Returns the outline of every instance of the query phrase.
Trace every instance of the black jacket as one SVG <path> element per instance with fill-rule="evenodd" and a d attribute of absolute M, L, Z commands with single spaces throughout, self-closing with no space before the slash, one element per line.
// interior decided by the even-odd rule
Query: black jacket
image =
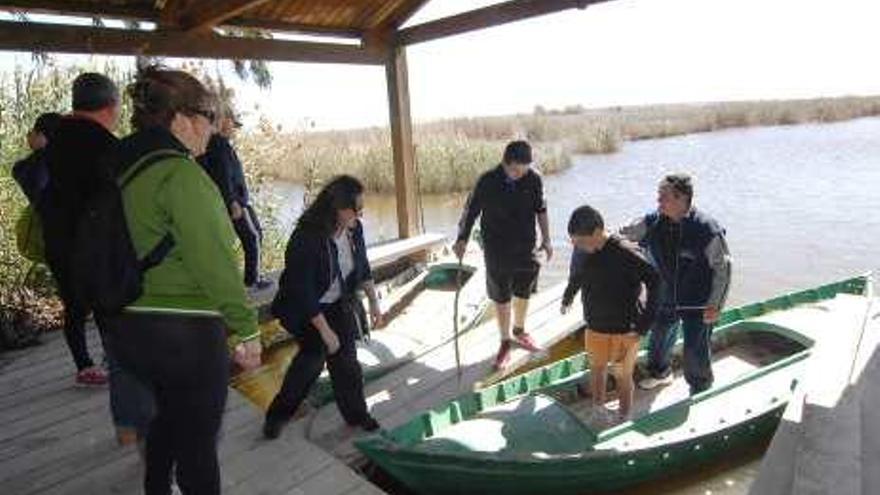
<path fill-rule="evenodd" d="M 459 223 L 458 240 L 467 239 L 478 216 L 482 215 L 480 224 L 483 247 L 487 257 L 503 260 L 508 259 L 531 259 L 536 241 L 536 215 L 546 211 L 542 180 L 539 174 L 532 170 L 518 180 L 513 181 L 508 178 L 501 164 L 481 176 L 469 197 Z"/>
<path fill-rule="evenodd" d="M 568 285 L 563 295 L 563 305 L 570 305 L 576 293 L 581 290 L 584 312 L 584 318 L 589 328 L 609 333 L 625 333 L 633 331 L 643 334 L 647 332 L 655 317 L 659 302 L 660 278 L 655 268 L 640 254 L 636 245 L 613 234 L 600 251 L 590 254 L 575 249 Z M 643 305 L 640 299 L 643 283 L 647 291 L 646 301 Z"/>
<path fill-rule="evenodd" d="M 271 306 L 272 314 L 277 317 L 288 331 L 296 335 L 303 330 L 311 319 L 321 313 L 321 299 L 339 272 L 338 258 L 336 245 L 332 238 L 296 229 L 292 234 L 287 244 L 285 256 L 285 267 L 280 277 L 278 290 Z M 355 264 L 354 269 L 347 278 L 342 291 L 343 297 L 350 296 L 367 281 L 373 279 L 367 256 L 362 226 L 359 221 L 351 231 L 353 255 Z"/>
<path fill-rule="evenodd" d="M 198 162 L 203 166 L 218 187 L 227 207 L 236 201 L 241 207 L 249 204 L 249 193 L 240 159 L 228 139 L 216 133 L 210 138 L 205 154 L 198 158 Z"/>
<path fill-rule="evenodd" d="M 86 204 L 96 193 L 100 186 L 112 177 L 112 172 L 104 157 L 108 150 L 118 141 L 115 136 L 99 124 L 88 119 L 70 116 L 62 119 L 56 132 L 46 148 L 46 160 L 49 173 L 49 179 L 41 201 L 43 206 L 40 211 L 46 228 L 44 232 L 48 244 L 64 243 L 72 239 L 77 224 Z"/>

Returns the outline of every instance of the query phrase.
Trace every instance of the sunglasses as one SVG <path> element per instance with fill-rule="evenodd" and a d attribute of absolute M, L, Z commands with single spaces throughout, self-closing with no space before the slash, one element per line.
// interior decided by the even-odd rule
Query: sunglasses
<path fill-rule="evenodd" d="M 212 110 L 192 108 L 185 111 L 191 115 L 200 115 L 206 119 L 212 124 L 216 123 L 217 114 Z"/>

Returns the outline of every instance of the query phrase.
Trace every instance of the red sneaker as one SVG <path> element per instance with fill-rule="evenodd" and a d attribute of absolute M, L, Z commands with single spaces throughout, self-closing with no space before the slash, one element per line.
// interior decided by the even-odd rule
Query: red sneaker
<path fill-rule="evenodd" d="M 513 338 L 513 342 L 518 346 L 533 353 L 541 352 L 544 350 L 537 345 L 529 334 L 525 332 L 520 332 L 522 333 L 515 334 Z"/>
<path fill-rule="evenodd" d="M 99 367 L 94 366 L 82 369 L 78 372 L 75 379 L 76 384 L 80 385 L 95 386 L 105 386 L 108 380 L 106 372 Z"/>
<path fill-rule="evenodd" d="M 510 356 L 510 352 L 512 348 L 513 341 L 506 339 L 501 341 L 498 353 L 495 360 L 494 365 L 494 369 L 497 371 L 503 369 L 508 363 Z"/>

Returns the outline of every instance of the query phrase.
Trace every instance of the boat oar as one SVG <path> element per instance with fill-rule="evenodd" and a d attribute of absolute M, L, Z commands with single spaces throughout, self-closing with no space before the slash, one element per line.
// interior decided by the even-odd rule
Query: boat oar
<path fill-rule="evenodd" d="M 462 284 L 462 280 L 463 265 L 462 258 L 459 258 L 455 276 L 456 280 L 456 287 L 454 299 L 453 316 L 453 334 L 455 356 L 457 383 L 457 388 L 461 387 L 462 372 L 459 343 L 459 301 Z"/>

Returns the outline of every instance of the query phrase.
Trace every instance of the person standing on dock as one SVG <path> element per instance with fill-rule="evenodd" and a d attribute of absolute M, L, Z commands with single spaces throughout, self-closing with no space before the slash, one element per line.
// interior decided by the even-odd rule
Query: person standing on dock
<path fill-rule="evenodd" d="M 146 432 L 144 493 L 148 495 L 170 495 L 173 477 L 183 494 L 217 495 L 222 490 L 217 452 L 218 438 L 227 398 L 231 351 L 234 362 L 246 370 L 260 364 L 261 349 L 256 311 L 248 304 L 234 250 L 235 236 L 224 205 L 209 177 L 192 157 L 204 152 L 215 121 L 214 97 L 200 81 L 184 72 L 153 66 L 141 69 L 127 91 L 133 103 L 132 127 L 137 131 L 112 148 L 109 160 L 119 182 L 118 196 L 123 206 L 126 229 L 138 260 L 150 260 L 144 269 L 140 296 L 120 312 L 105 315 L 104 341 L 121 370 L 138 380 L 119 389 L 115 398 L 129 411 L 145 398 L 134 385 L 146 386 L 156 404 Z M 111 406 L 114 400 L 113 376 L 111 372 Z"/>
<path fill-rule="evenodd" d="M 641 253 L 637 245 L 607 232 L 601 213 L 585 204 L 574 211 L 569 219 L 568 232 L 575 249 L 568 283 L 562 301 L 562 314 L 569 312 L 576 292 L 581 291 L 585 323 L 588 329 L 585 335 L 585 348 L 590 360 L 591 380 L 590 384 L 594 417 L 601 422 L 608 422 L 608 410 L 604 408 L 606 388 L 606 371 L 610 363 L 615 374 L 619 401 L 618 422 L 629 419 L 633 398 L 633 373 L 641 336 L 647 333 L 654 319 L 658 304 L 660 279 L 656 270 Z M 645 290 L 645 303 L 640 301 L 643 286 Z"/>
<path fill-rule="evenodd" d="M 369 413 L 364 394 L 363 372 L 357 357 L 356 340 L 361 337 L 364 322 L 360 321 L 356 291 L 362 287 L 368 298 L 373 327 L 381 327 L 382 317 L 367 255 L 362 224 L 360 219 L 363 209 L 363 185 L 354 177 L 343 175 L 330 180 L 300 217 L 286 247 L 285 264 L 271 309 L 286 330 L 295 336 L 300 348 L 287 370 L 281 387 L 267 411 L 263 428 L 263 435 L 269 439 L 277 439 L 285 425 L 294 415 L 327 364 L 337 406 L 346 424 L 367 431 L 375 431 L 381 426 Z"/>
<path fill-rule="evenodd" d="M 482 175 L 469 196 L 459 223 L 458 238 L 452 249 L 460 260 L 464 255 L 471 232 L 477 217 L 481 216 L 481 231 L 485 262 L 488 296 L 494 302 L 501 341 L 494 364 L 495 370 L 501 370 L 507 365 L 512 347 L 517 346 L 532 352 L 542 351 L 524 329 L 529 297 L 535 290 L 540 267 L 537 251 L 545 251 L 548 262 L 553 253 L 549 231 L 549 223 L 541 176 L 531 168 L 532 148 L 526 141 L 513 141 L 506 146 L 501 164 Z M 542 239 L 536 251 L 536 219 L 540 228 Z M 513 308 L 513 326 L 511 330 L 511 304 Z"/>
<path fill-rule="evenodd" d="M 93 361 L 88 350 L 86 335 L 86 322 L 89 310 L 77 294 L 78 287 L 74 278 L 73 254 L 77 227 L 89 201 L 95 196 L 97 186 L 109 172 L 100 158 L 118 141 L 112 132 L 117 126 L 121 110 L 121 99 L 117 86 L 106 76 L 96 73 L 83 73 L 74 80 L 72 90 L 72 113 L 63 117 L 45 149 L 45 158 L 48 170 L 48 181 L 41 196 L 39 213 L 42 221 L 46 260 L 57 286 L 64 308 L 64 336 L 76 367 L 75 383 L 79 385 L 102 386 L 107 383 L 107 371 Z M 99 330 L 102 326 L 100 317 L 95 320 Z"/>
<path fill-rule="evenodd" d="M 204 155 L 198 158 L 199 163 L 203 166 L 217 186 L 226 205 L 235 231 L 241 243 L 244 254 L 244 284 L 252 290 L 262 290 L 272 285 L 270 281 L 260 277 L 260 257 L 263 234 L 259 219 L 252 205 L 242 164 L 230 140 L 242 124 L 231 108 L 227 103 L 220 114 L 216 132 L 212 135 Z"/>
<path fill-rule="evenodd" d="M 684 374 L 692 395 L 710 388 L 713 382 L 710 342 L 713 323 L 717 321 L 728 292 L 731 276 L 731 258 L 725 238 L 725 231 L 717 221 L 693 205 L 694 188 L 690 175 L 678 173 L 665 176 L 660 182 L 658 189 L 658 208 L 621 229 L 621 235 L 639 244 L 644 248 L 661 275 L 661 301 L 657 317 L 651 329 L 649 348 L 648 377 L 638 383 L 642 389 L 651 389 L 672 383 L 673 379 L 669 356 L 677 339 L 677 329 L 680 322 L 684 338 Z"/>

